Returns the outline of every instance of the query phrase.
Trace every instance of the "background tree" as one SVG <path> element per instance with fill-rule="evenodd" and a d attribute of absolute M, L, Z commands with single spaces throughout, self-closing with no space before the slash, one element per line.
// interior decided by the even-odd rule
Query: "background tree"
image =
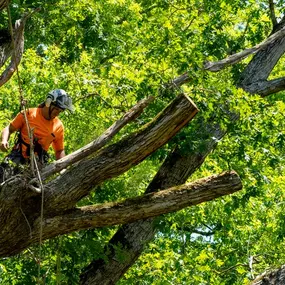
<path fill-rule="evenodd" d="M 86 144 L 101 133 L 138 101 L 148 95 L 155 95 L 156 99 L 135 122 L 122 130 L 115 138 L 116 142 L 147 122 L 173 99 L 181 91 L 190 95 L 200 110 L 193 122 L 163 148 L 139 165 L 115 179 L 100 184 L 91 194 L 80 202 L 79 206 L 118 200 L 136 196 L 144 192 L 146 187 L 152 179 L 147 191 L 165 188 L 182 183 L 197 169 L 191 180 L 233 168 L 238 171 L 243 181 L 244 190 L 238 195 L 184 210 L 154 221 L 143 222 L 126 226 L 104 247 L 117 228 L 113 227 L 79 232 L 50 240 L 45 244 L 43 252 L 45 259 L 41 268 L 47 283 L 77 284 L 82 267 L 95 260 L 87 270 L 96 274 L 83 274 L 81 279 L 84 284 L 85 277 L 96 278 L 101 274 L 106 285 L 115 282 L 145 249 L 138 261 L 119 283 L 128 284 L 139 281 L 148 284 L 189 284 L 190 275 L 193 284 L 205 283 L 216 284 L 238 284 L 245 283 L 264 270 L 284 263 L 282 250 L 283 244 L 283 155 L 282 151 L 284 134 L 283 117 L 284 102 L 281 92 L 263 99 L 258 96 L 249 95 L 234 86 L 236 82 L 246 90 L 263 96 L 282 90 L 282 64 L 276 64 L 283 51 L 283 38 L 276 39 L 265 49 L 257 53 L 250 63 L 246 60 L 216 74 L 205 71 L 204 60 L 216 61 L 255 45 L 266 39 L 271 32 L 282 29 L 282 2 L 275 3 L 274 10 L 271 2 L 250 3 L 242 1 L 190 2 L 184 4 L 173 1 L 152 2 L 144 1 L 97 1 L 93 4 L 88 1 L 48 1 L 44 3 L 33 1 L 13 1 L 11 12 L 13 21 L 20 18 L 24 10 L 42 7 L 27 22 L 25 30 L 25 52 L 19 69 L 26 97 L 31 105 L 36 105 L 54 85 L 69 91 L 76 102 L 76 115 L 62 117 L 67 128 L 66 140 L 69 153 Z M 12 282 L 32 283 L 37 270 L 37 248 L 31 248 L 17 256 L 1 262 L 2 282 L 8 284 Z M 18 88 L 15 76 L 1 88 L 1 119 L 3 126 L 18 110 Z M 145 240 L 131 239 L 132 243 L 126 240 L 140 226 L 145 234 Z M 2 28 L 7 28 L 7 15 L 3 12 L 1 16 Z M 117 268 L 116 280 L 109 277 L 108 264 L 113 274 Z M 157 231 L 155 240 L 146 247 L 146 242 L 154 237 L 154 227 Z M 167 158 L 154 178 L 159 165 Z M 227 131 L 227 136 L 216 146 Z M 116 238 L 123 232 L 122 240 Z M 12 268 L 16 268 L 15 274 L 11 274 Z M 115 264 L 108 262 L 109 257 Z"/>

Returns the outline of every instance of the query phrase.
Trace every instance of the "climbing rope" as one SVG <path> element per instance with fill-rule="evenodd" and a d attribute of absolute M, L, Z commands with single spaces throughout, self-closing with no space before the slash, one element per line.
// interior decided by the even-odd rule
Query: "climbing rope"
<path fill-rule="evenodd" d="M 38 165 L 36 158 L 34 154 L 33 131 L 31 128 L 27 118 L 27 114 L 26 105 L 27 102 L 24 98 L 23 94 L 23 90 L 20 76 L 17 64 L 15 62 L 15 66 L 17 77 L 19 93 L 20 105 L 23 110 L 24 117 L 26 126 L 27 126 L 28 134 L 30 142 L 30 157 L 31 171 L 33 175 L 37 175 L 38 180 L 40 184 L 41 194 L 41 200 L 40 223 L 39 246 L 38 269 L 38 281 L 40 285 L 41 256 L 42 246 L 43 224 L 44 199 L 44 188 L 41 177 Z M 16 54 L 14 36 L 11 16 L 10 9 L 9 5 L 7 5 L 7 11 L 9 22 L 9 26 L 11 37 L 12 43 L 12 47 L 14 59 L 16 59 Z"/>

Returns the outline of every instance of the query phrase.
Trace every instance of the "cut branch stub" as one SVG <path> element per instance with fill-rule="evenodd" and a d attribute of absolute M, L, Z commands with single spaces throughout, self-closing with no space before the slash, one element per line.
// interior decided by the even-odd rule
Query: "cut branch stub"
<path fill-rule="evenodd" d="M 166 143 L 194 117 L 198 111 L 197 107 L 188 96 L 182 94 L 176 98 L 154 119 L 142 129 L 120 141 L 100 151 L 96 157 L 81 161 L 72 168 L 66 171 L 62 176 L 55 180 L 48 183 L 48 187 L 52 190 L 46 192 L 46 199 L 45 203 L 51 210 L 56 212 L 72 208 L 80 199 L 89 194 L 90 190 L 95 186 L 108 179 L 118 176 L 143 160 L 152 153 Z"/>

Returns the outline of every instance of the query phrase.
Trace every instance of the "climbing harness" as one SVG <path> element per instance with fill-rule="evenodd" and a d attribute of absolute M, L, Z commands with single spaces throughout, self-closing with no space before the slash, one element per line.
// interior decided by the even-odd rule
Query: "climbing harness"
<path fill-rule="evenodd" d="M 26 105 L 27 101 L 24 98 L 23 94 L 23 90 L 20 76 L 17 64 L 15 62 L 15 67 L 17 76 L 18 86 L 20 97 L 20 101 L 21 109 L 23 109 L 23 111 L 25 122 L 27 127 L 30 144 L 29 146 L 30 150 L 30 157 L 31 171 L 33 175 L 37 174 L 36 175 L 40 185 L 41 199 L 41 204 L 40 223 L 39 246 L 38 269 L 38 281 L 40 282 L 41 257 L 42 240 L 43 230 L 43 221 L 44 199 L 44 188 L 41 177 L 37 161 L 34 152 L 34 147 L 33 130 L 30 126 L 27 117 Z M 14 53 L 14 57 L 16 57 L 15 50 L 15 43 L 14 39 L 12 21 L 11 17 L 10 8 L 8 4 L 7 6 L 7 11 L 9 23 L 9 27 L 11 36 L 13 53 Z"/>

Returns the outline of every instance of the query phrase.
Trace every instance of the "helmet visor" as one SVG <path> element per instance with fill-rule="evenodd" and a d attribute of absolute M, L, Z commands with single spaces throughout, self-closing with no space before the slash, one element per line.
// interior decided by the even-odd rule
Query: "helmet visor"
<path fill-rule="evenodd" d="M 64 110 L 67 109 L 72 112 L 74 112 L 74 106 L 72 104 L 72 99 L 67 95 L 65 96 L 59 96 L 56 100 L 55 104 L 60 108 Z"/>

